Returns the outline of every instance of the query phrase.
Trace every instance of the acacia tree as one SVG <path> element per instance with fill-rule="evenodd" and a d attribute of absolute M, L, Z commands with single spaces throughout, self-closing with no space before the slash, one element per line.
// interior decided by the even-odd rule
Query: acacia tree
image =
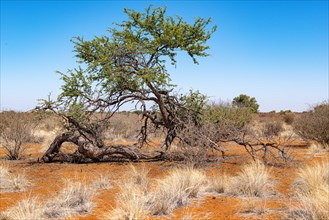
<path fill-rule="evenodd" d="M 196 57 L 205 57 L 209 55 L 205 52 L 210 48 L 206 44 L 215 30 L 216 26 L 209 27 L 212 19 L 196 18 L 191 25 L 178 16 L 174 17 L 166 15 L 166 8 L 153 8 L 151 6 L 142 13 L 129 9 L 124 9 L 128 19 L 119 24 L 115 28 L 109 29 L 109 36 L 96 37 L 90 41 L 78 36 L 72 40 L 80 66 L 61 74 L 63 82 L 62 91 L 56 101 L 45 100 L 37 109 L 50 110 L 59 115 L 65 120 L 67 131 L 57 136 L 41 160 L 51 162 L 59 153 L 60 148 L 63 142 L 74 142 L 78 147 L 77 153 L 82 156 L 96 161 L 112 155 L 119 155 L 125 158 L 136 160 L 145 158 L 154 159 L 162 155 L 162 151 L 156 155 L 147 155 L 134 148 L 123 146 L 105 146 L 100 133 L 110 121 L 111 117 L 117 112 L 122 105 L 133 102 L 136 108 L 140 108 L 144 121 L 144 125 L 141 129 L 140 136 L 140 147 L 147 141 L 148 127 L 149 122 L 154 124 L 156 128 L 163 128 L 166 132 L 166 137 L 162 147 L 164 151 L 168 150 L 172 142 L 178 136 L 178 131 L 184 127 L 183 116 L 187 111 L 197 119 L 198 109 L 191 109 L 186 103 L 187 98 L 181 98 L 173 94 L 174 85 L 170 83 L 170 76 L 166 68 L 166 61 L 170 61 L 172 65 L 176 65 L 176 56 L 178 52 L 185 51 L 195 64 L 198 64 Z M 153 104 L 152 110 L 146 107 L 149 102 Z"/>
<path fill-rule="evenodd" d="M 247 95 L 243 94 L 240 94 L 240 95 L 234 98 L 232 102 L 233 105 L 239 107 L 244 107 L 248 109 L 253 113 L 257 113 L 259 108 L 259 105 L 258 105 L 256 100 L 255 97 L 251 97 Z"/>

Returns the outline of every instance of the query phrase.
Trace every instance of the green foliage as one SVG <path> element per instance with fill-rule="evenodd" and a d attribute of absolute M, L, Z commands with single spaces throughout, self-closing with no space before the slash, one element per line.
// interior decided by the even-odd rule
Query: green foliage
<path fill-rule="evenodd" d="M 201 123 L 202 117 L 204 113 L 205 107 L 208 101 L 207 97 L 201 93 L 197 90 L 197 91 L 190 90 L 188 94 L 182 95 L 180 97 L 180 104 L 184 107 L 180 109 L 179 113 L 179 117 L 183 120 L 187 120 L 187 117 L 194 122 L 195 126 Z"/>
<path fill-rule="evenodd" d="M 229 126 L 227 125 L 233 126 L 239 129 L 241 129 L 247 124 L 251 121 L 252 117 L 251 113 L 247 108 L 243 107 L 238 108 L 238 107 L 233 106 L 228 103 L 211 103 L 213 104 L 207 106 L 205 112 L 205 118 L 218 126 Z"/>
<path fill-rule="evenodd" d="M 254 113 L 258 112 L 259 106 L 257 103 L 256 99 L 254 97 L 250 97 L 250 96 L 244 94 L 240 94 L 240 95 L 234 98 L 232 103 L 234 107 L 235 106 L 240 107 L 245 107 L 251 111 L 253 113 Z"/>
<path fill-rule="evenodd" d="M 196 58 L 209 56 L 206 52 L 209 48 L 206 44 L 217 27 L 208 28 L 212 19 L 196 18 L 191 25 L 178 16 L 166 16 L 166 8 L 154 8 L 150 6 L 143 12 L 138 12 L 131 9 L 123 9 L 128 19 L 108 30 L 108 36 L 95 37 L 91 40 L 86 40 L 82 37 L 76 37 L 72 40 L 80 66 L 65 73 L 59 72 L 63 81 L 62 91 L 56 101 L 43 100 L 41 109 L 50 109 L 72 119 L 80 123 L 90 123 L 90 112 L 116 112 L 123 104 L 134 102 L 145 114 L 146 108 L 146 102 L 153 102 L 161 114 L 161 118 L 168 124 L 170 108 L 166 107 L 172 100 L 169 94 L 175 86 L 171 82 L 170 76 L 166 69 L 166 60 L 170 60 L 172 65 L 177 65 L 176 56 L 178 52 L 185 51 L 197 65 Z"/>

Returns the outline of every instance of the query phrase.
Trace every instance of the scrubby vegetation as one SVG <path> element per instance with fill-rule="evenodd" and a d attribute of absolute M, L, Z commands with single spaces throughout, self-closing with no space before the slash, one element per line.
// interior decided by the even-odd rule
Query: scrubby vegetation
<path fill-rule="evenodd" d="M 11 160 L 15 160 L 20 159 L 22 153 L 25 149 L 23 144 L 30 142 L 37 142 L 36 138 L 33 132 L 37 124 L 37 122 L 33 115 L 28 113 L 17 112 L 11 111 L 6 112 L 0 112 L 0 134 L 1 143 L 2 147 L 6 150 L 7 157 Z"/>
<path fill-rule="evenodd" d="M 328 163 L 306 165 L 311 162 L 328 159 L 328 151 L 322 150 L 329 147 L 329 106 L 327 102 L 317 105 L 308 112 L 296 113 L 289 111 L 259 113 L 256 98 L 243 94 L 228 102 L 212 102 L 204 94 L 192 90 L 185 94 L 177 93 L 166 68 L 166 60 L 176 66 L 176 54 L 185 51 L 195 64 L 198 57 L 207 57 L 207 43 L 216 29 L 211 23 L 211 19 L 198 18 L 191 24 L 178 17 L 166 15 L 166 8 L 155 8 L 151 6 L 143 12 L 125 9 L 128 19 L 109 31 L 109 36 L 96 37 L 89 41 L 79 37 L 73 40 L 77 59 L 81 66 L 65 73 L 60 73 L 63 83 L 61 94 L 54 101 L 49 97 L 41 102 L 35 111 L 26 113 L 2 112 L 0 125 L 1 139 L 0 158 L 12 160 L 24 159 L 20 161 L 6 161 L 9 165 L 0 165 L 0 219 L 69 219 L 79 215 L 89 215 L 102 219 L 144 219 L 177 215 L 183 219 L 206 218 L 214 213 L 194 211 L 201 207 L 195 207 L 196 201 L 217 213 L 214 218 L 221 219 L 247 213 L 257 215 L 257 219 L 266 219 L 268 213 L 275 214 L 271 219 L 291 218 L 296 219 L 328 219 L 329 187 Z M 74 175 L 81 177 L 87 173 L 88 180 L 62 182 Z M 134 104 L 131 111 L 121 111 L 127 103 Z M 36 151 L 32 142 L 47 148 Z M 266 202 L 268 198 L 274 204 L 271 211 Z M 293 211 L 287 201 L 298 205 Z M 46 191 L 37 185 L 46 182 Z M 28 152 L 29 158 L 25 157 L 24 152 Z M 290 190 L 296 196 L 291 197 Z M 185 213 L 179 213 L 184 207 Z"/>
<path fill-rule="evenodd" d="M 329 102 L 325 102 L 314 106 L 309 112 L 304 113 L 295 119 L 295 121 L 293 125 L 295 130 L 299 135 L 307 140 L 312 140 L 317 142 L 321 144 L 328 149 L 329 143 Z"/>

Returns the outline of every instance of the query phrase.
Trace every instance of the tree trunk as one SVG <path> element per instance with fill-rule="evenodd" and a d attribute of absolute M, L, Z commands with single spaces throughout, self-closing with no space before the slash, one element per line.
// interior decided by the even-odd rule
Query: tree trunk
<path fill-rule="evenodd" d="M 40 161 L 47 162 L 52 162 L 56 156 L 60 155 L 60 148 L 64 142 L 69 142 L 74 144 L 78 146 L 78 153 L 82 155 L 84 158 L 93 160 L 94 161 L 98 161 L 102 160 L 105 156 L 119 156 L 123 159 L 131 160 L 133 161 L 137 161 L 142 159 L 147 160 L 161 160 L 161 158 L 164 158 L 164 152 L 160 151 L 152 152 L 144 152 L 140 149 L 134 146 L 119 145 L 117 146 L 112 145 L 110 146 L 95 146 L 92 141 L 84 137 L 77 132 L 65 132 L 65 133 L 58 135 L 51 144 L 48 149 L 42 157 Z"/>

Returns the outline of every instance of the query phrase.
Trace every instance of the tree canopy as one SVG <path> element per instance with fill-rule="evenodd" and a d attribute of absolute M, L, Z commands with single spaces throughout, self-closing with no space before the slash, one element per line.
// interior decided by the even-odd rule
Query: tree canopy
<path fill-rule="evenodd" d="M 259 106 L 256 101 L 255 97 L 251 97 L 247 95 L 244 94 L 240 94 L 240 95 L 234 98 L 232 104 L 235 106 L 240 107 L 244 107 L 248 109 L 253 113 L 254 113 L 258 112 Z"/>
<path fill-rule="evenodd" d="M 91 40 L 86 40 L 82 37 L 76 37 L 72 39 L 79 67 L 69 70 L 65 73 L 59 72 L 63 81 L 62 90 L 56 101 L 45 100 L 40 108 L 51 110 L 62 116 L 65 120 L 69 131 L 74 131 L 92 141 L 94 145 L 100 147 L 104 145 L 98 134 L 102 127 L 123 104 L 134 103 L 136 108 L 140 108 L 146 123 L 141 130 L 141 140 L 145 141 L 147 137 L 147 122 L 151 121 L 156 127 L 162 127 L 168 131 L 164 145 L 167 149 L 177 135 L 177 131 L 183 127 L 182 112 L 190 111 L 194 114 L 198 114 L 199 109 L 189 109 L 185 104 L 187 100 L 191 100 L 195 94 L 191 93 L 191 97 L 180 98 L 172 92 L 175 86 L 171 83 L 171 79 L 166 67 L 168 60 L 173 65 L 177 64 L 176 56 L 178 52 L 185 52 L 198 65 L 197 57 L 205 57 L 209 55 L 207 42 L 216 29 L 215 25 L 211 26 L 211 19 L 196 18 L 192 24 L 185 21 L 179 16 L 166 16 L 166 7 L 154 8 L 150 6 L 143 13 L 130 9 L 123 9 L 127 16 L 127 20 L 117 24 L 115 28 L 110 28 L 107 35 L 95 37 Z M 92 116 L 95 112 L 104 113 L 101 118 Z M 147 103 L 153 103 L 153 108 L 147 108 Z"/>

